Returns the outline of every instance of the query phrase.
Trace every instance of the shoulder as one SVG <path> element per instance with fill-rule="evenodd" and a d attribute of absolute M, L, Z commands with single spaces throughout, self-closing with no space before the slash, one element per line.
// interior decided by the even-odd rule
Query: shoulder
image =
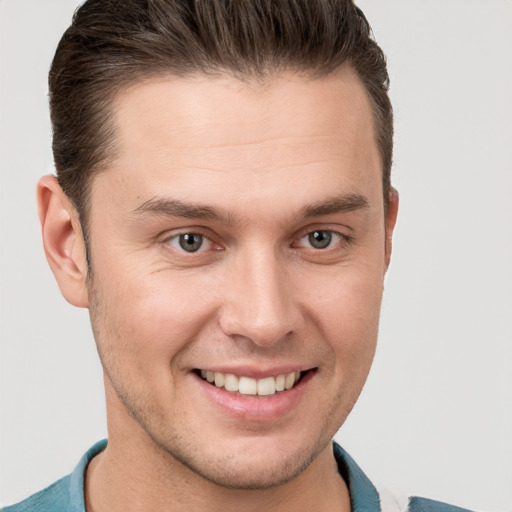
<path fill-rule="evenodd" d="M 470 510 L 434 500 L 420 497 L 407 497 L 399 494 L 391 493 L 388 489 L 382 488 L 377 489 L 379 497 L 380 512 L 471 512 Z"/>
<path fill-rule="evenodd" d="M 107 444 L 107 440 L 103 440 L 97 443 L 84 454 L 71 474 L 62 478 L 43 490 L 16 504 L 3 508 L 0 512 L 85 512 L 84 489 L 84 484 L 85 472 L 88 464 L 95 455 L 104 450 Z"/>
<path fill-rule="evenodd" d="M 429 499 L 417 497 L 409 497 L 389 492 L 389 490 L 373 484 L 356 463 L 335 441 L 333 444 L 334 456 L 337 462 L 340 474 L 347 484 L 350 493 L 353 512 L 470 512 L 469 510 Z"/>
<path fill-rule="evenodd" d="M 0 512 L 63 512 L 68 510 L 69 500 L 69 492 L 70 474 L 42 490 L 22 501 L 14 505 L 3 508 Z"/>
<path fill-rule="evenodd" d="M 471 512 L 470 510 L 445 503 L 425 498 L 417 497 L 409 497 L 398 494 L 391 493 L 388 489 L 378 488 L 377 490 L 379 497 L 379 511 L 382 512 Z"/>
<path fill-rule="evenodd" d="M 452 505 L 424 498 L 413 497 L 409 499 L 408 512 L 470 512 L 466 509 L 462 508 Z"/>

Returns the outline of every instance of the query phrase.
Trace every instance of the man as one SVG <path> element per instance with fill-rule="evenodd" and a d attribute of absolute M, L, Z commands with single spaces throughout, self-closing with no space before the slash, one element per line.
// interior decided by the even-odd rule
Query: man
<path fill-rule="evenodd" d="M 8 510 L 255 510 L 376 511 L 388 504 L 348 455 L 331 441 L 357 399 L 367 377 L 375 349 L 384 276 L 390 260 L 399 197 L 390 184 L 392 148 L 392 114 L 387 92 L 388 79 L 383 54 L 371 38 L 365 16 L 349 2 L 155 2 L 88 0 L 78 12 L 59 45 L 50 74 L 50 94 L 57 178 L 45 176 L 38 185 L 39 209 L 47 258 L 64 297 L 75 306 L 88 308 L 105 378 L 109 440 L 90 449 L 72 475 Z M 417 499 L 388 501 L 397 510 L 451 510 L 447 505 Z"/>

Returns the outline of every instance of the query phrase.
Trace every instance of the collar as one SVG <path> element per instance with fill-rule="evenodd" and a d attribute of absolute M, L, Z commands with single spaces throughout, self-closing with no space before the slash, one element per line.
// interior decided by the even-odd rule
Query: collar
<path fill-rule="evenodd" d="M 339 471 L 346 483 L 348 487 L 350 495 L 352 512 L 381 512 L 379 495 L 375 487 L 352 458 L 335 442 L 333 442 L 333 449 L 335 458 L 337 462 Z"/>
<path fill-rule="evenodd" d="M 345 481 L 348 487 L 351 500 L 352 512 L 380 512 L 380 504 L 378 492 L 371 482 L 351 457 L 335 442 L 333 442 L 333 450 L 340 474 Z M 69 485 L 69 496 L 70 512 L 85 512 L 84 485 L 85 472 L 88 464 L 93 457 L 105 449 L 107 445 L 106 439 L 97 443 L 88 450 L 83 456 L 70 476 Z"/>

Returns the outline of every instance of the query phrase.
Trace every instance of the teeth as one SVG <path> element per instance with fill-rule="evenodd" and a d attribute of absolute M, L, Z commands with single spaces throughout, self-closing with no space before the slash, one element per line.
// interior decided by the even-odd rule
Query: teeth
<path fill-rule="evenodd" d="M 295 372 L 289 373 L 291 374 L 286 375 L 285 382 L 285 389 L 287 390 L 291 388 L 295 382 Z"/>
<path fill-rule="evenodd" d="M 234 392 L 238 392 L 239 390 L 239 380 L 235 375 L 231 374 L 227 374 L 226 373 L 225 378 L 224 386 L 227 391 Z"/>
<path fill-rule="evenodd" d="M 251 378 L 247 377 L 240 377 L 239 382 L 239 394 L 256 395 L 257 393 L 257 383 L 256 379 Z"/>
<path fill-rule="evenodd" d="M 266 378 L 257 380 L 257 385 L 258 395 L 262 396 L 275 394 L 276 390 L 276 382 L 274 377 L 270 377 Z"/>
<path fill-rule="evenodd" d="M 201 370 L 200 374 L 202 378 L 220 388 L 224 387 L 227 391 L 235 393 L 237 392 L 243 395 L 255 395 L 264 396 L 273 395 L 277 392 L 291 389 L 300 378 L 300 372 L 296 371 L 288 374 L 282 374 L 275 377 L 268 377 L 260 379 L 256 379 L 244 376 L 238 377 L 233 374 L 225 374 L 217 372 Z"/>
<path fill-rule="evenodd" d="M 283 391 L 285 388 L 285 382 L 286 378 L 285 375 L 280 375 L 276 377 L 275 382 L 275 387 L 276 391 Z"/>
<path fill-rule="evenodd" d="M 215 372 L 214 374 L 214 378 L 215 386 L 218 387 L 224 387 L 225 381 L 224 374 L 223 374 L 219 372 Z"/>

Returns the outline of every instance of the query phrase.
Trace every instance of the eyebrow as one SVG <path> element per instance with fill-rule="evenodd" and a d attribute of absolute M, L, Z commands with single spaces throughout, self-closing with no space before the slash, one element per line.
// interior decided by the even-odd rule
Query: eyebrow
<path fill-rule="evenodd" d="M 215 207 L 181 201 L 176 199 L 155 197 L 145 202 L 131 212 L 137 216 L 149 214 L 190 219 L 207 220 L 220 221 L 227 224 L 236 224 L 236 218 L 233 214 L 227 213 Z M 346 213 L 363 209 L 368 209 L 370 205 L 368 199 L 364 196 L 360 194 L 345 194 L 314 203 L 305 207 L 299 211 L 298 219 L 306 219 L 340 213 Z"/>
<path fill-rule="evenodd" d="M 138 216 L 145 214 L 152 214 L 173 217 L 178 217 L 190 219 L 198 219 L 222 221 L 229 223 L 234 222 L 232 216 L 224 213 L 215 207 L 190 203 L 179 200 L 167 198 L 160 198 L 156 197 L 145 202 L 131 212 Z"/>
<path fill-rule="evenodd" d="M 300 213 L 299 217 L 304 219 L 338 213 L 346 213 L 369 208 L 370 204 L 367 198 L 360 194 L 352 193 L 354 194 L 346 194 L 312 204 L 302 209 Z"/>

